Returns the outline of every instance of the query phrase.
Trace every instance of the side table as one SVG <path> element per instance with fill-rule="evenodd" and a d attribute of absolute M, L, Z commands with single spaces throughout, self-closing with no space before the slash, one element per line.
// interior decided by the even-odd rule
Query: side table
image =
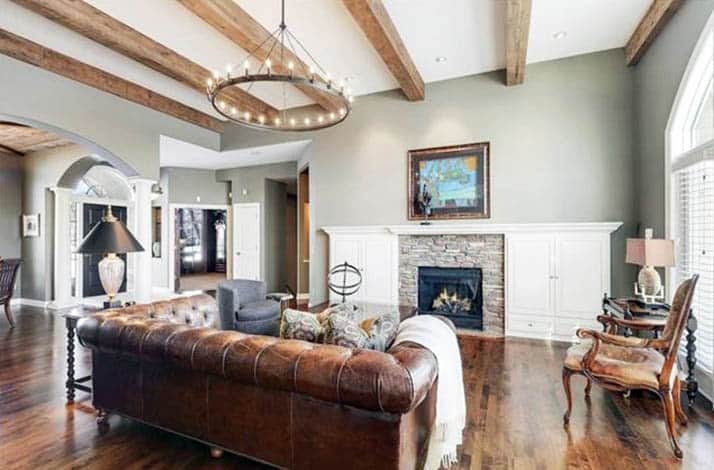
<path fill-rule="evenodd" d="M 60 314 L 65 318 L 66 334 L 67 370 L 66 391 L 67 403 L 73 403 L 75 396 L 75 390 L 80 390 L 86 392 L 91 393 L 92 389 L 87 383 L 92 379 L 91 375 L 75 378 L 75 341 L 77 324 L 80 319 L 96 312 L 85 307 L 80 307 Z"/>
<path fill-rule="evenodd" d="M 656 338 L 661 332 L 666 324 L 670 308 L 669 304 L 655 304 L 645 303 L 637 299 L 610 298 L 605 293 L 602 303 L 603 314 L 609 316 L 633 322 L 641 321 L 648 324 L 650 328 L 640 328 L 651 330 Z M 687 375 L 685 380 L 688 402 L 690 406 L 694 403 L 698 389 L 698 383 L 695 376 L 696 358 L 696 340 L 697 320 L 691 310 L 686 327 L 686 360 L 688 368 Z M 623 335 L 628 336 L 632 334 L 629 328 L 624 328 Z M 604 330 L 607 327 L 603 324 Z"/>

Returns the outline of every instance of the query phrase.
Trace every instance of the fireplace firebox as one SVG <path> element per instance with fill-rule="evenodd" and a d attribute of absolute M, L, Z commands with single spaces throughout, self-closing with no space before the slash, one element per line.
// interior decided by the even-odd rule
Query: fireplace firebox
<path fill-rule="evenodd" d="M 453 268 L 431 267 L 418 267 L 418 308 L 419 314 L 429 314 L 440 315 L 450 318 L 457 327 L 483 330 L 482 308 L 483 304 L 482 293 L 482 272 L 480 268 Z"/>

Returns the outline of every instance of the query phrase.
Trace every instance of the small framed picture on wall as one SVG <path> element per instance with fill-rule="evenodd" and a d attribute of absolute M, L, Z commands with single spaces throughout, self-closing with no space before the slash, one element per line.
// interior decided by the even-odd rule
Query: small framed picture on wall
<path fill-rule="evenodd" d="M 22 216 L 22 229 L 23 237 L 39 237 L 40 233 L 39 220 L 39 214 L 27 214 Z"/>

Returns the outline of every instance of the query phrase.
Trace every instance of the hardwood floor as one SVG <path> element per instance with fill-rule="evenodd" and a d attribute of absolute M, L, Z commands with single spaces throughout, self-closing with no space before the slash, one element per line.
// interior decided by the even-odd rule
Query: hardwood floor
<path fill-rule="evenodd" d="M 583 399 L 581 378 L 574 378 L 575 403 L 569 431 L 563 430 L 562 419 L 565 403 L 560 380 L 561 367 L 566 345 L 524 340 L 491 340 L 466 335 L 461 340 L 468 408 L 468 423 L 460 462 L 456 469 L 492 469 L 627 468 L 648 469 L 681 468 L 709 468 L 714 457 L 714 415 L 702 403 L 689 411 L 690 425 L 680 429 L 680 443 L 686 455 L 680 463 L 671 455 L 658 400 L 648 395 L 633 396 L 629 400 L 594 387 L 590 404 Z M 23 306 L 15 309 L 17 326 L 13 331 L 4 320 L 0 321 L 0 469 L 117 468 L 228 468 L 257 469 L 266 467 L 228 454 L 219 459 L 211 458 L 205 445 L 114 416 L 109 433 L 101 437 L 97 432 L 94 413 L 88 393 L 77 392 L 77 404 L 66 406 L 64 388 L 66 356 L 64 320 L 59 316 Z M 89 372 L 89 354 L 81 346 L 77 352 L 77 377 Z"/>

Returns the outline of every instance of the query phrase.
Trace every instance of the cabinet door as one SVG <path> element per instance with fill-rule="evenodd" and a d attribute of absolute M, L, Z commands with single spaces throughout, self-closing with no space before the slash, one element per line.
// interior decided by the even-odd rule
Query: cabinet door
<path fill-rule="evenodd" d="M 507 270 L 506 274 L 507 282 L 507 308 L 506 317 L 512 314 L 553 318 L 553 290 L 552 267 L 554 259 L 553 249 L 554 251 L 553 235 L 512 235 L 507 237 Z"/>
<path fill-rule="evenodd" d="M 346 262 L 363 271 L 363 240 L 359 237 L 341 236 L 335 237 L 331 244 L 329 269 Z M 353 284 L 357 279 L 356 275 L 348 273 L 344 279 L 340 276 L 333 276 L 332 281 L 340 285 L 344 282 L 346 284 Z M 349 301 L 362 301 L 362 288 L 357 294 L 349 297 Z M 330 301 L 341 301 L 341 297 L 330 291 Z"/>
<path fill-rule="evenodd" d="M 362 291 L 363 297 L 366 302 L 382 303 L 390 303 L 394 301 L 393 294 L 394 284 L 392 264 L 394 255 L 393 250 L 393 245 L 391 237 L 385 236 L 377 236 L 375 237 L 365 237 L 364 241 L 362 270 L 363 278 Z"/>
<path fill-rule="evenodd" d="M 555 274 L 556 278 L 556 317 L 579 318 L 593 321 L 601 309 L 601 300 L 604 292 L 609 291 L 610 263 L 609 244 L 609 237 L 597 234 L 565 234 L 556 236 Z"/>

